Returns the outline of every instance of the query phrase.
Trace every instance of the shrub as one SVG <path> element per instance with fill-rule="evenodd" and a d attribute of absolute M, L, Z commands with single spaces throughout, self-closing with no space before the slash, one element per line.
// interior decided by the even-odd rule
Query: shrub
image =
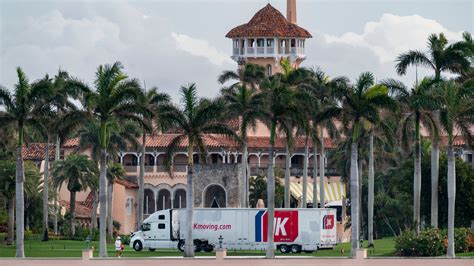
<path fill-rule="evenodd" d="M 470 229 L 468 228 L 455 228 L 454 231 L 455 253 L 464 253 L 469 251 L 469 245 Z M 442 233 L 444 239 L 447 239 L 447 234 L 447 230 L 443 230 Z M 446 247 L 447 245 L 447 240 L 446 241 Z"/>
<path fill-rule="evenodd" d="M 403 234 L 395 239 L 396 243 L 395 245 L 396 253 L 401 256 L 439 256 L 445 254 L 446 249 L 443 242 L 443 238 L 440 231 L 437 229 L 427 229 L 420 232 L 419 236 L 417 236 L 411 231 L 407 230 L 402 233 Z"/>
<path fill-rule="evenodd" d="M 121 240 L 123 245 L 129 245 L 130 243 L 130 239 L 131 239 L 130 235 L 126 235 L 122 234 L 123 235 L 120 235 Z"/>

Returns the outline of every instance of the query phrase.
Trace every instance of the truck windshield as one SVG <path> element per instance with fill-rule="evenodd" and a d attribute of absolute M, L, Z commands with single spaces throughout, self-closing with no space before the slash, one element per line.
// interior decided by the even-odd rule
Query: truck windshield
<path fill-rule="evenodd" d="M 141 230 L 144 231 L 148 231 L 152 228 L 151 227 L 149 223 L 145 223 L 141 225 Z"/>

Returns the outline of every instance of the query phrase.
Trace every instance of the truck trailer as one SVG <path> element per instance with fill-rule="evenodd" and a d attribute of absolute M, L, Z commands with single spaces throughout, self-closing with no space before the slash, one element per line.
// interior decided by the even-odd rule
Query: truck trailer
<path fill-rule="evenodd" d="M 193 239 L 195 250 L 209 252 L 216 248 L 221 248 L 247 250 L 266 250 L 268 228 L 267 223 L 268 209 L 238 208 L 195 208 L 194 212 L 193 227 Z M 323 248 L 333 248 L 336 244 L 336 210 L 328 208 L 319 209 L 313 208 L 305 209 L 275 209 L 274 226 L 273 230 L 274 234 L 275 249 L 279 250 L 283 253 L 290 253 L 311 252 Z M 186 214 L 185 209 L 168 209 L 155 212 L 143 221 L 139 231 L 131 233 L 130 245 L 136 252 L 146 248 L 153 251 L 159 248 L 176 248 L 182 251 L 184 250 L 186 227 Z"/>

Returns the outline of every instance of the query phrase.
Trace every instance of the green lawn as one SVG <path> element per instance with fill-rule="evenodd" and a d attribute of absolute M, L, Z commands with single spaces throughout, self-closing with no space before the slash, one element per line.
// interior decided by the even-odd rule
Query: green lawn
<path fill-rule="evenodd" d="M 25 255 L 28 257 L 81 257 L 81 250 L 85 248 L 85 242 L 66 240 L 56 240 L 47 242 L 43 242 L 35 240 L 27 240 L 25 243 Z M 181 252 L 171 249 L 164 249 L 151 252 L 147 250 L 137 252 L 126 246 L 122 257 L 152 257 L 175 256 L 182 256 Z M 384 238 L 386 239 L 375 240 L 375 248 L 369 250 L 369 256 L 394 256 L 394 238 Z M 286 256 L 306 256 L 337 257 L 342 257 L 341 249 L 344 249 L 344 256 L 350 255 L 350 243 L 339 244 L 334 250 L 322 250 L 309 254 L 304 253 L 298 254 L 283 254 Z M 228 256 L 262 256 L 266 253 L 263 251 L 252 251 L 228 250 Z M 15 257 L 15 246 L 6 246 L 3 242 L 0 246 L 0 257 Z M 108 247 L 109 256 L 115 256 L 113 244 L 109 244 Z M 196 254 L 198 256 L 214 256 L 214 253 L 201 252 Z M 96 249 L 93 256 L 98 256 L 98 242 L 91 243 Z M 474 252 L 459 254 L 457 256 L 474 256 Z M 365 241 L 364 246 L 368 245 Z M 283 255 L 278 252 L 277 255 Z"/>

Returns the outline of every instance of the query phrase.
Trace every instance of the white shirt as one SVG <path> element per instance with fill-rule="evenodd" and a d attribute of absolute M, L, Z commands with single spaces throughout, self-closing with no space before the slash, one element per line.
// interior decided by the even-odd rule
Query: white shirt
<path fill-rule="evenodd" d="M 119 239 L 118 238 L 115 242 L 115 248 L 117 249 L 121 249 L 121 240 Z"/>

